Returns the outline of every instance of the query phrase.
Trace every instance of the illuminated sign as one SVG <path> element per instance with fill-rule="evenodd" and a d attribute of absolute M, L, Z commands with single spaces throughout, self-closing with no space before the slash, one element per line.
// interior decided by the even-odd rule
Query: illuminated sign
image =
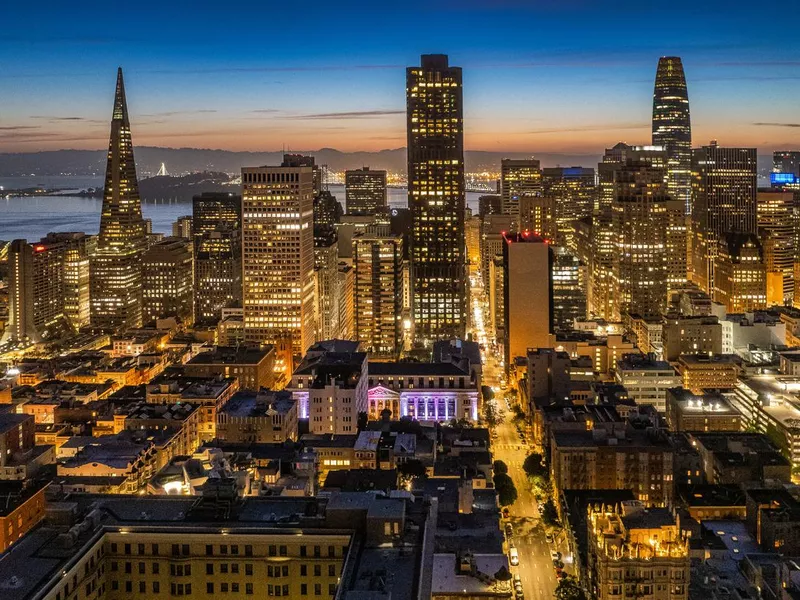
<path fill-rule="evenodd" d="M 772 185 L 795 184 L 800 183 L 800 178 L 796 175 L 792 173 L 774 173 L 774 172 L 770 174 L 770 180 Z"/>

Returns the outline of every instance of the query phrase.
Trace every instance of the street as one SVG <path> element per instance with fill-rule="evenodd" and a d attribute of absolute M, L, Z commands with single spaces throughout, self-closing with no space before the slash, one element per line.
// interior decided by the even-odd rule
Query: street
<path fill-rule="evenodd" d="M 522 465 L 529 451 L 527 446 L 522 444 L 513 419 L 513 412 L 509 410 L 500 387 L 500 381 L 503 370 L 500 355 L 493 351 L 493 333 L 487 330 L 488 324 L 485 299 L 480 276 L 474 274 L 470 277 L 473 315 L 472 326 L 473 339 L 482 345 L 483 385 L 492 387 L 496 397 L 491 401 L 494 405 L 496 415 L 503 415 L 492 430 L 492 448 L 493 459 L 505 462 L 518 493 L 517 501 L 510 507 L 509 519 L 502 519 L 501 527 L 505 528 L 505 523 L 511 523 L 514 531 L 508 542 L 516 547 L 519 554 L 519 566 L 511 566 L 512 573 L 520 575 L 525 599 L 542 600 L 552 600 L 557 583 L 554 567 L 550 554 L 551 549 L 546 540 L 546 533 L 537 508 L 537 504 Z"/>

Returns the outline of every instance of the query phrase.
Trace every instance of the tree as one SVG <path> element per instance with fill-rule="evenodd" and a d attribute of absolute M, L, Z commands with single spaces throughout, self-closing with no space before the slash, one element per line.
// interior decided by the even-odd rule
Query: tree
<path fill-rule="evenodd" d="M 366 428 L 368 420 L 368 413 L 363 411 L 358 413 L 357 420 L 357 429 L 360 431 Z"/>
<path fill-rule="evenodd" d="M 427 471 L 425 465 L 420 460 L 412 459 L 413 460 L 408 460 L 398 465 L 397 469 L 401 477 L 408 479 L 419 478 L 423 478 L 427 476 Z"/>
<path fill-rule="evenodd" d="M 543 506 L 542 518 L 543 522 L 547 525 L 555 525 L 558 521 L 557 510 L 552 500 L 548 499 Z"/>
<path fill-rule="evenodd" d="M 526 457 L 523 463 L 523 469 L 528 476 L 533 477 L 546 477 L 548 473 L 546 466 L 544 464 L 542 455 L 537 453 L 533 453 Z"/>
<path fill-rule="evenodd" d="M 380 412 L 382 422 L 389 422 L 391 419 L 392 412 L 390 409 L 386 408 Z"/>
<path fill-rule="evenodd" d="M 508 475 L 508 467 L 504 461 L 500 460 L 496 460 L 493 464 L 493 471 L 495 475 Z"/>
<path fill-rule="evenodd" d="M 586 600 L 584 592 L 575 577 L 568 575 L 568 576 L 560 580 L 558 585 L 554 593 L 556 600 Z"/>
<path fill-rule="evenodd" d="M 494 478 L 494 484 L 498 494 L 498 498 L 501 506 L 508 506 L 513 504 L 517 500 L 518 493 L 512 479 L 506 474 L 496 474 Z"/>

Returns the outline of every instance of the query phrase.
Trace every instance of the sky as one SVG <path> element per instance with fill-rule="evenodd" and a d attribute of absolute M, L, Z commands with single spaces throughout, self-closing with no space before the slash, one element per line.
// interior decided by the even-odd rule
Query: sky
<path fill-rule="evenodd" d="M 280 149 L 311 150 L 328 147 L 349 151 L 405 147 L 405 67 L 418 64 L 421 53 L 448 53 L 451 64 L 464 68 L 465 146 L 468 150 L 584 153 L 601 151 L 619 141 L 649 144 L 653 81 L 659 55 L 681 55 L 686 72 L 695 146 L 717 139 L 721 145 L 758 147 L 760 152 L 800 147 L 800 37 L 779 22 L 793 19 L 799 5 L 793 0 L 772 13 L 744 0 L 590 2 L 586 0 L 445 0 L 294 2 L 268 0 L 227 2 L 51 0 L 7 3 L 0 12 L 4 34 L 0 38 L 0 152 L 21 152 L 70 148 L 99 149 L 107 145 L 117 65 L 123 67 L 135 145 L 263 151 Z"/>

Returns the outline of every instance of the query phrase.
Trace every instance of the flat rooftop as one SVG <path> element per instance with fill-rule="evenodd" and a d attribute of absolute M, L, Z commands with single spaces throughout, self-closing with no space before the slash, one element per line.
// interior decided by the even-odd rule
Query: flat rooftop
<path fill-rule="evenodd" d="M 187 363 L 191 365 L 220 364 L 233 364 L 256 365 L 262 362 L 269 354 L 273 352 L 273 346 L 267 345 L 262 348 L 244 347 L 229 347 L 219 346 L 212 350 L 199 353 Z"/>

